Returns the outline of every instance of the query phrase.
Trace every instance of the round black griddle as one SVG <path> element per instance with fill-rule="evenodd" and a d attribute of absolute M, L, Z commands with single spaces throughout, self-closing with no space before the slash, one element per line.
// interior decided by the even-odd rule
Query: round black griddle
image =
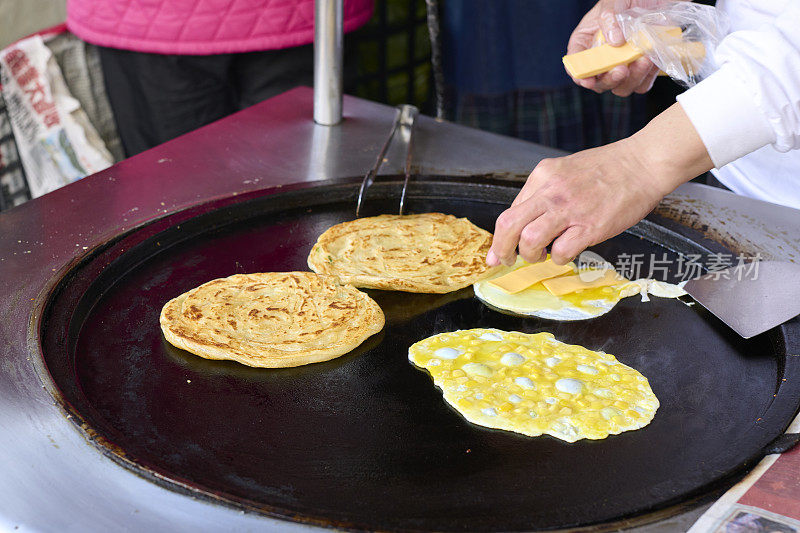
<path fill-rule="evenodd" d="M 755 463 L 769 443 L 783 432 L 797 409 L 800 392 L 800 358 L 787 356 L 787 334 L 780 328 L 745 342 L 701 308 L 673 299 L 624 299 L 609 314 L 588 321 L 558 322 L 512 316 L 493 311 L 475 299 L 470 288 L 446 296 L 368 291 L 386 312 L 386 328 L 351 353 L 333 361 L 291 369 L 254 369 L 234 363 L 205 360 L 168 345 L 159 330 L 158 315 L 165 301 L 208 280 L 244 272 L 307 270 L 306 257 L 318 235 L 335 223 L 352 219 L 358 183 L 346 181 L 264 191 L 252 196 L 223 199 L 160 219 L 107 243 L 69 271 L 52 294 L 41 324 L 42 354 L 62 405 L 107 454 L 140 474 L 171 487 L 274 516 L 346 528 L 377 530 L 525 530 L 599 524 L 651 512 L 696 496 Z M 531 438 L 472 425 L 446 405 L 428 375 L 407 362 L 408 346 L 436 333 L 480 326 L 528 332 L 550 331 L 561 340 L 612 353 L 647 377 L 662 404 L 650 426 L 603 440 L 568 444 L 550 437 Z M 518 189 L 507 186 L 420 178 L 410 190 L 409 212 L 439 211 L 465 217 L 488 230 Z M 592 249 L 613 262 L 621 254 L 674 254 L 702 252 L 703 248 L 658 226 L 646 223 Z M 366 204 L 376 212 L 395 212 L 398 183 L 375 183 Z"/>

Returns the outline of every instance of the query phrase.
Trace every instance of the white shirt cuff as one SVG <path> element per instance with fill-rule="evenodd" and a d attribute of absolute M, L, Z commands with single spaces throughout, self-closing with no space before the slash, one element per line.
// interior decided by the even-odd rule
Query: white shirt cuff
<path fill-rule="evenodd" d="M 732 71 L 723 67 L 676 98 L 686 113 L 702 140 L 716 168 L 720 168 L 728 163 L 775 141 L 775 134 L 767 119 L 756 105 L 746 86 L 738 79 Z"/>

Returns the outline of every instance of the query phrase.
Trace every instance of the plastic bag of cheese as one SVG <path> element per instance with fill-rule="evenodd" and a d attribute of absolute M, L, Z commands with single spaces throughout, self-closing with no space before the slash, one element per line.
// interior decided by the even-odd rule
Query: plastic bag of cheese
<path fill-rule="evenodd" d="M 637 48 L 665 73 L 686 87 L 691 87 L 718 68 L 714 60 L 714 51 L 721 40 L 728 32 L 729 24 L 726 16 L 714 7 L 681 1 L 661 3 L 657 8 L 649 9 L 639 7 L 628 9 L 616 15 L 626 40 Z"/>
<path fill-rule="evenodd" d="M 563 60 L 566 70 L 573 78 L 584 79 L 609 71 L 619 65 L 626 65 L 642 57 L 646 56 L 661 69 L 661 73 L 669 76 L 689 88 L 718 68 L 714 59 L 714 51 L 728 29 L 727 18 L 713 7 L 685 2 L 658 0 L 652 8 L 637 7 L 620 12 L 617 16 L 626 40 L 622 46 L 613 46 L 606 43 L 602 32 L 598 31 L 590 48 L 564 56 Z"/>

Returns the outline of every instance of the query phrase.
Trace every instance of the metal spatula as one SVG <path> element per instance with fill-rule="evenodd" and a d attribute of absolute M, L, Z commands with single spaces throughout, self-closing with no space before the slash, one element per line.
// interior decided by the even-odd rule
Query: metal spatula
<path fill-rule="evenodd" d="M 792 263 L 776 261 L 762 261 L 755 263 L 741 264 L 725 270 L 714 272 L 687 282 L 684 289 L 698 302 L 744 338 L 752 337 L 779 325 L 800 314 L 800 265 Z"/>

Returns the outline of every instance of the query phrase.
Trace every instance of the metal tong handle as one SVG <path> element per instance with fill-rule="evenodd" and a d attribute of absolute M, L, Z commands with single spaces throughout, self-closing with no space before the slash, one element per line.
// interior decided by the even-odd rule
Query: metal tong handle
<path fill-rule="evenodd" d="M 400 214 L 402 214 L 407 184 L 409 179 L 412 154 L 412 135 L 414 122 L 419 110 L 413 105 L 404 104 L 397 107 L 391 130 L 388 137 L 382 147 L 374 165 L 366 174 L 361 184 L 357 201 L 356 213 L 356 217 L 360 217 L 360 211 L 364 196 L 367 188 L 372 185 L 377 174 L 384 161 L 385 156 L 396 132 L 401 129 L 401 137 L 406 146 L 405 178 L 400 203 Z"/>
<path fill-rule="evenodd" d="M 406 145 L 406 155 L 404 171 L 404 180 L 399 207 L 399 215 L 403 214 L 406 193 L 411 173 L 413 146 L 413 130 L 416 117 L 419 113 L 418 108 L 412 105 L 405 104 L 400 107 L 401 111 L 400 122 L 400 132 L 401 138 Z"/>

